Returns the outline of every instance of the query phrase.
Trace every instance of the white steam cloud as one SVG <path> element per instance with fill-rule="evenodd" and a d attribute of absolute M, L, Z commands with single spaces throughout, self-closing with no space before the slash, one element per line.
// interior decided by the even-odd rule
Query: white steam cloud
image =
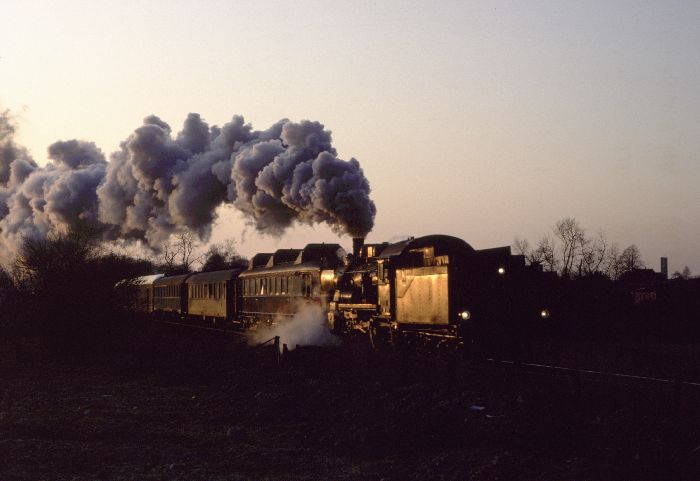
<path fill-rule="evenodd" d="M 332 346 L 340 344 L 341 340 L 330 332 L 324 311 L 319 305 L 304 303 L 300 303 L 294 316 L 290 319 L 285 316 L 279 316 L 271 327 L 262 327 L 250 333 L 249 342 L 254 345 L 263 343 L 277 336 L 280 336 L 280 345 L 286 344 L 291 351 L 297 346 Z"/>

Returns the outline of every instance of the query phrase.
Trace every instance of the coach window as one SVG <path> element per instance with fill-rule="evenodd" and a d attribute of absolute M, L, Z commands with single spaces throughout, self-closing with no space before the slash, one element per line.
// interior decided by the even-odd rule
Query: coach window
<path fill-rule="evenodd" d="M 304 274 L 302 278 L 303 280 L 303 294 L 306 298 L 307 297 L 311 294 L 311 280 L 309 275 L 308 274 Z"/>

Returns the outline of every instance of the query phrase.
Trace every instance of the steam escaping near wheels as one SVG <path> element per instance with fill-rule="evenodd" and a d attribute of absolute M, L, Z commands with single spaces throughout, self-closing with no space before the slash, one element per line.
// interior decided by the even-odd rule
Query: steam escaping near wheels
<path fill-rule="evenodd" d="M 297 346 L 336 346 L 342 342 L 340 338 L 330 332 L 328 328 L 326 312 L 321 306 L 302 302 L 292 317 L 277 315 L 272 325 L 259 324 L 249 335 L 249 344 L 256 345 L 263 343 L 276 336 L 280 336 L 280 345 L 286 344 L 291 351 Z"/>
<path fill-rule="evenodd" d="M 148 116 L 107 160 L 94 143 L 76 140 L 59 141 L 49 147 L 50 164 L 40 167 L 31 157 L 28 151 L 14 143 L 15 128 L 7 112 L 0 114 L 0 240 L 6 247 L 0 255 L 5 262 L 14 257 L 23 238 L 42 238 L 52 232 L 64 232 L 85 221 L 101 228 L 105 240 L 141 241 L 152 248 L 157 248 L 172 234 L 188 228 L 204 240 L 208 239 L 219 205 L 230 204 L 242 212 L 247 222 L 263 233 L 278 235 L 296 223 L 310 224 L 325 223 L 339 234 L 363 238 L 373 227 L 376 208 L 369 195 L 371 190 L 358 161 L 340 159 L 332 144 L 331 133 L 319 122 L 281 120 L 265 130 L 255 130 L 238 115 L 222 126 L 210 126 L 196 113 L 189 114 L 180 132 L 175 135 L 167 123 L 155 116 Z"/>

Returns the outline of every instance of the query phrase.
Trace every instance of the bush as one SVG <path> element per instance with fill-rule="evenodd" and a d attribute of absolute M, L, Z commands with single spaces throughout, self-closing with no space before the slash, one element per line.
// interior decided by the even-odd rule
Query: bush
<path fill-rule="evenodd" d="M 126 317 L 121 309 L 114 287 L 119 280 L 138 276 L 150 272 L 150 263 L 125 256 L 103 252 L 99 242 L 99 230 L 84 225 L 65 234 L 53 234 L 44 239 L 25 239 L 17 261 L 18 278 L 22 280 L 24 297 L 33 308 L 22 316 L 24 328 L 43 340 L 50 353 L 57 357 L 70 358 L 85 358 L 109 352 L 125 330 L 118 327 Z"/>

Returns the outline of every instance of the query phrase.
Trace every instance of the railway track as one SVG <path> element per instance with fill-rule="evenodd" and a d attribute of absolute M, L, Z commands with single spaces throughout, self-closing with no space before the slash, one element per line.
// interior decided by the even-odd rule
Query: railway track
<path fill-rule="evenodd" d="M 246 333 L 232 329 L 218 328 L 214 327 L 197 325 L 183 322 L 179 322 L 167 320 L 159 320 L 157 319 L 152 322 L 164 325 L 180 327 L 204 331 L 213 332 L 235 336 L 241 338 L 246 338 L 248 337 Z"/>
<path fill-rule="evenodd" d="M 621 381 L 627 381 L 674 385 L 678 388 L 686 386 L 695 389 L 700 389 L 700 382 L 686 380 L 678 378 L 670 378 L 647 376 L 617 372 L 606 371 L 545 364 L 533 362 L 518 362 L 510 360 L 494 358 L 488 358 L 484 360 L 490 364 L 525 370 L 532 372 L 559 374 L 567 375 L 575 381 L 582 376 L 594 379 L 613 379 Z M 217 333 L 232 336 L 242 340 L 249 338 L 248 333 L 244 331 L 200 325 L 163 319 L 153 321 L 166 326 Z M 274 338 L 271 339 L 261 345 L 269 344 Z"/>
<path fill-rule="evenodd" d="M 514 361 L 489 358 L 488 362 L 499 365 L 516 367 L 533 371 L 560 373 L 572 376 L 579 376 L 583 375 L 595 378 L 607 378 L 630 381 L 677 385 L 689 386 L 695 388 L 700 388 L 700 382 L 683 380 L 678 378 L 674 379 L 645 376 L 615 372 L 600 371 L 594 370 L 541 364 L 537 363 L 518 363 Z"/>

